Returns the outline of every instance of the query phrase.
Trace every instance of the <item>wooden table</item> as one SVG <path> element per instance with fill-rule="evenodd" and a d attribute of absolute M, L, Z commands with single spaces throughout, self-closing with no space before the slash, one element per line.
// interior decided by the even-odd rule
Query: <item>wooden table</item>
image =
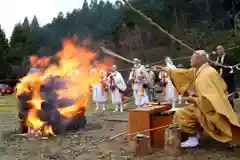
<path fill-rule="evenodd" d="M 137 108 L 130 111 L 129 110 L 128 119 L 128 129 L 129 133 L 133 133 L 153 128 L 168 125 L 172 123 L 173 113 L 170 113 L 166 115 L 162 115 L 161 113 L 167 111 L 172 108 L 170 104 L 166 104 L 164 105 L 158 105 L 151 107 L 147 107 Z M 165 128 L 161 129 L 155 130 L 151 132 L 146 132 L 142 134 L 144 134 L 150 136 L 151 141 L 151 145 L 152 147 L 163 148 L 164 144 L 164 134 Z M 134 149 L 134 138 L 136 134 L 134 135 L 130 135 L 129 138 L 131 148 Z"/>

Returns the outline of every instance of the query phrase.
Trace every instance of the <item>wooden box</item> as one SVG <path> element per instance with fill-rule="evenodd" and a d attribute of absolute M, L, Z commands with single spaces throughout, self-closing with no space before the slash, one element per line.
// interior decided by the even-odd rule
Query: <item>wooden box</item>
<path fill-rule="evenodd" d="M 159 106 L 147 107 L 137 108 L 130 111 L 129 110 L 128 119 L 128 132 L 130 133 L 134 133 L 153 128 L 153 127 L 157 127 L 166 125 L 166 123 L 169 123 L 170 125 L 171 121 L 172 115 L 159 117 L 160 116 L 155 116 L 154 114 L 166 111 L 172 108 L 171 107 L 170 105 L 157 105 Z M 164 132 L 165 128 L 161 129 L 159 129 L 163 131 L 163 134 L 160 130 L 160 133 L 158 130 L 150 132 L 144 132 L 145 135 L 150 136 L 150 140 L 151 146 L 162 146 L 163 148 L 164 142 Z M 129 139 L 130 146 L 133 150 L 135 148 L 134 143 L 134 137 L 137 135 L 135 134 L 131 135 L 130 134 Z M 162 143 L 163 144 L 158 144 L 158 143 Z"/>
<path fill-rule="evenodd" d="M 173 119 L 174 112 L 169 112 L 166 114 L 161 114 L 156 113 L 151 116 L 151 128 L 154 128 L 162 126 L 166 126 L 172 123 L 172 119 Z M 152 131 L 151 134 L 151 145 L 156 148 L 164 148 L 164 141 L 165 129 L 168 127 Z"/>

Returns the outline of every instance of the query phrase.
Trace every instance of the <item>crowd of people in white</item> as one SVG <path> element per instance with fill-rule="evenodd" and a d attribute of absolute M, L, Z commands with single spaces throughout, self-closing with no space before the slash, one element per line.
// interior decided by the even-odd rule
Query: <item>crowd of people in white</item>
<path fill-rule="evenodd" d="M 116 106 L 114 112 L 118 111 L 123 112 L 124 100 L 123 92 L 126 92 L 127 86 L 121 73 L 117 70 L 117 66 L 115 65 L 112 66 L 112 69 L 109 75 L 104 71 L 100 70 L 94 65 L 92 70 L 92 74 L 97 73 L 95 72 L 100 72 L 102 76 L 99 82 L 93 84 L 92 87 L 93 102 L 97 105 L 95 110 L 106 110 L 106 105 L 108 98 L 108 91 L 111 96 L 112 104 Z M 156 77 L 154 72 L 152 70 L 149 65 L 142 65 L 140 60 L 135 57 L 133 61 L 134 65 L 130 72 L 128 80 L 128 84 L 130 84 L 132 88 L 134 101 L 137 107 L 142 107 L 150 101 L 157 101 L 156 93 L 155 88 L 156 88 L 155 81 Z M 159 78 L 162 83 L 167 83 L 164 85 L 165 93 L 165 100 L 166 100 L 175 104 L 176 98 L 176 91 L 169 77 L 167 77 L 167 74 L 163 72 L 159 72 Z M 166 59 L 168 67 L 175 67 L 173 63 L 171 63 L 170 59 Z"/>

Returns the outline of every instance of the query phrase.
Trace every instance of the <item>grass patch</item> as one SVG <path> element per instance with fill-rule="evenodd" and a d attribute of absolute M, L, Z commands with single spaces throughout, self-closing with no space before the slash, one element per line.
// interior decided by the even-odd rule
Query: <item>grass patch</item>
<path fill-rule="evenodd" d="M 12 94 L 14 95 L 10 95 L 0 96 L 0 114 L 1 112 L 5 113 L 8 112 L 12 112 L 16 111 L 17 107 L 18 100 L 16 96 L 16 95 Z M 88 116 L 91 116 L 93 114 L 95 107 L 96 107 L 94 103 L 92 103 L 92 94 L 91 97 L 90 97 L 88 105 L 86 109 L 86 114 L 84 115 Z M 109 109 L 112 110 L 113 110 L 115 106 L 113 105 L 112 104 L 110 96 L 109 95 L 106 107 L 109 111 Z M 129 101 L 131 101 L 131 98 L 127 98 L 126 96 L 126 102 Z"/>
<path fill-rule="evenodd" d="M 15 95 L 8 95 L 4 96 L 0 96 L 0 113 L 12 112 L 16 110 L 17 103 L 17 99 Z"/>
<path fill-rule="evenodd" d="M 5 107 L 0 107 L 0 113 L 6 113 L 7 111 L 7 113 L 15 111 L 14 110 L 12 106 L 3 106 Z"/>

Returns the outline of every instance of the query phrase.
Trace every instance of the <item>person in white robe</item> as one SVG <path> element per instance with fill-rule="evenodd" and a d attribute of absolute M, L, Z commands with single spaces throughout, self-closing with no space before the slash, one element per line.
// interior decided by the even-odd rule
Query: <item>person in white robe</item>
<path fill-rule="evenodd" d="M 133 92 L 133 96 L 135 101 L 135 105 L 138 107 L 142 107 L 143 106 L 149 102 L 148 100 L 148 96 L 146 88 L 147 88 L 147 71 L 144 65 L 142 65 L 140 60 L 136 58 L 133 60 L 134 64 L 134 68 L 130 73 L 129 77 L 129 81 L 132 85 Z"/>
<path fill-rule="evenodd" d="M 101 79 L 97 82 L 93 84 L 92 83 L 92 88 L 93 102 L 95 103 L 96 107 L 95 109 L 96 111 L 100 109 L 100 108 L 104 111 L 106 110 L 107 94 L 106 89 L 107 77 L 107 73 L 104 71 L 99 70 L 95 67 L 94 67 L 91 72 L 92 74 L 96 74 L 97 72 L 101 72 Z"/>
<path fill-rule="evenodd" d="M 125 91 L 127 87 L 125 82 L 120 72 L 117 71 L 117 66 L 113 64 L 112 71 L 108 77 L 108 85 L 110 92 L 111 96 L 112 104 L 115 105 L 115 109 L 114 112 L 121 111 L 119 112 L 123 112 L 123 105 L 122 96 L 124 95 L 121 93 Z"/>
<path fill-rule="evenodd" d="M 165 100 L 168 102 L 172 103 L 172 108 L 175 108 L 177 98 L 176 95 L 176 90 L 169 76 L 168 77 L 166 73 L 162 73 L 162 71 L 160 76 L 164 77 L 163 78 L 164 83 L 166 84 L 165 91 Z M 167 67 L 172 68 L 176 68 L 176 67 L 173 63 L 169 57 L 166 57 L 165 62 Z"/>

